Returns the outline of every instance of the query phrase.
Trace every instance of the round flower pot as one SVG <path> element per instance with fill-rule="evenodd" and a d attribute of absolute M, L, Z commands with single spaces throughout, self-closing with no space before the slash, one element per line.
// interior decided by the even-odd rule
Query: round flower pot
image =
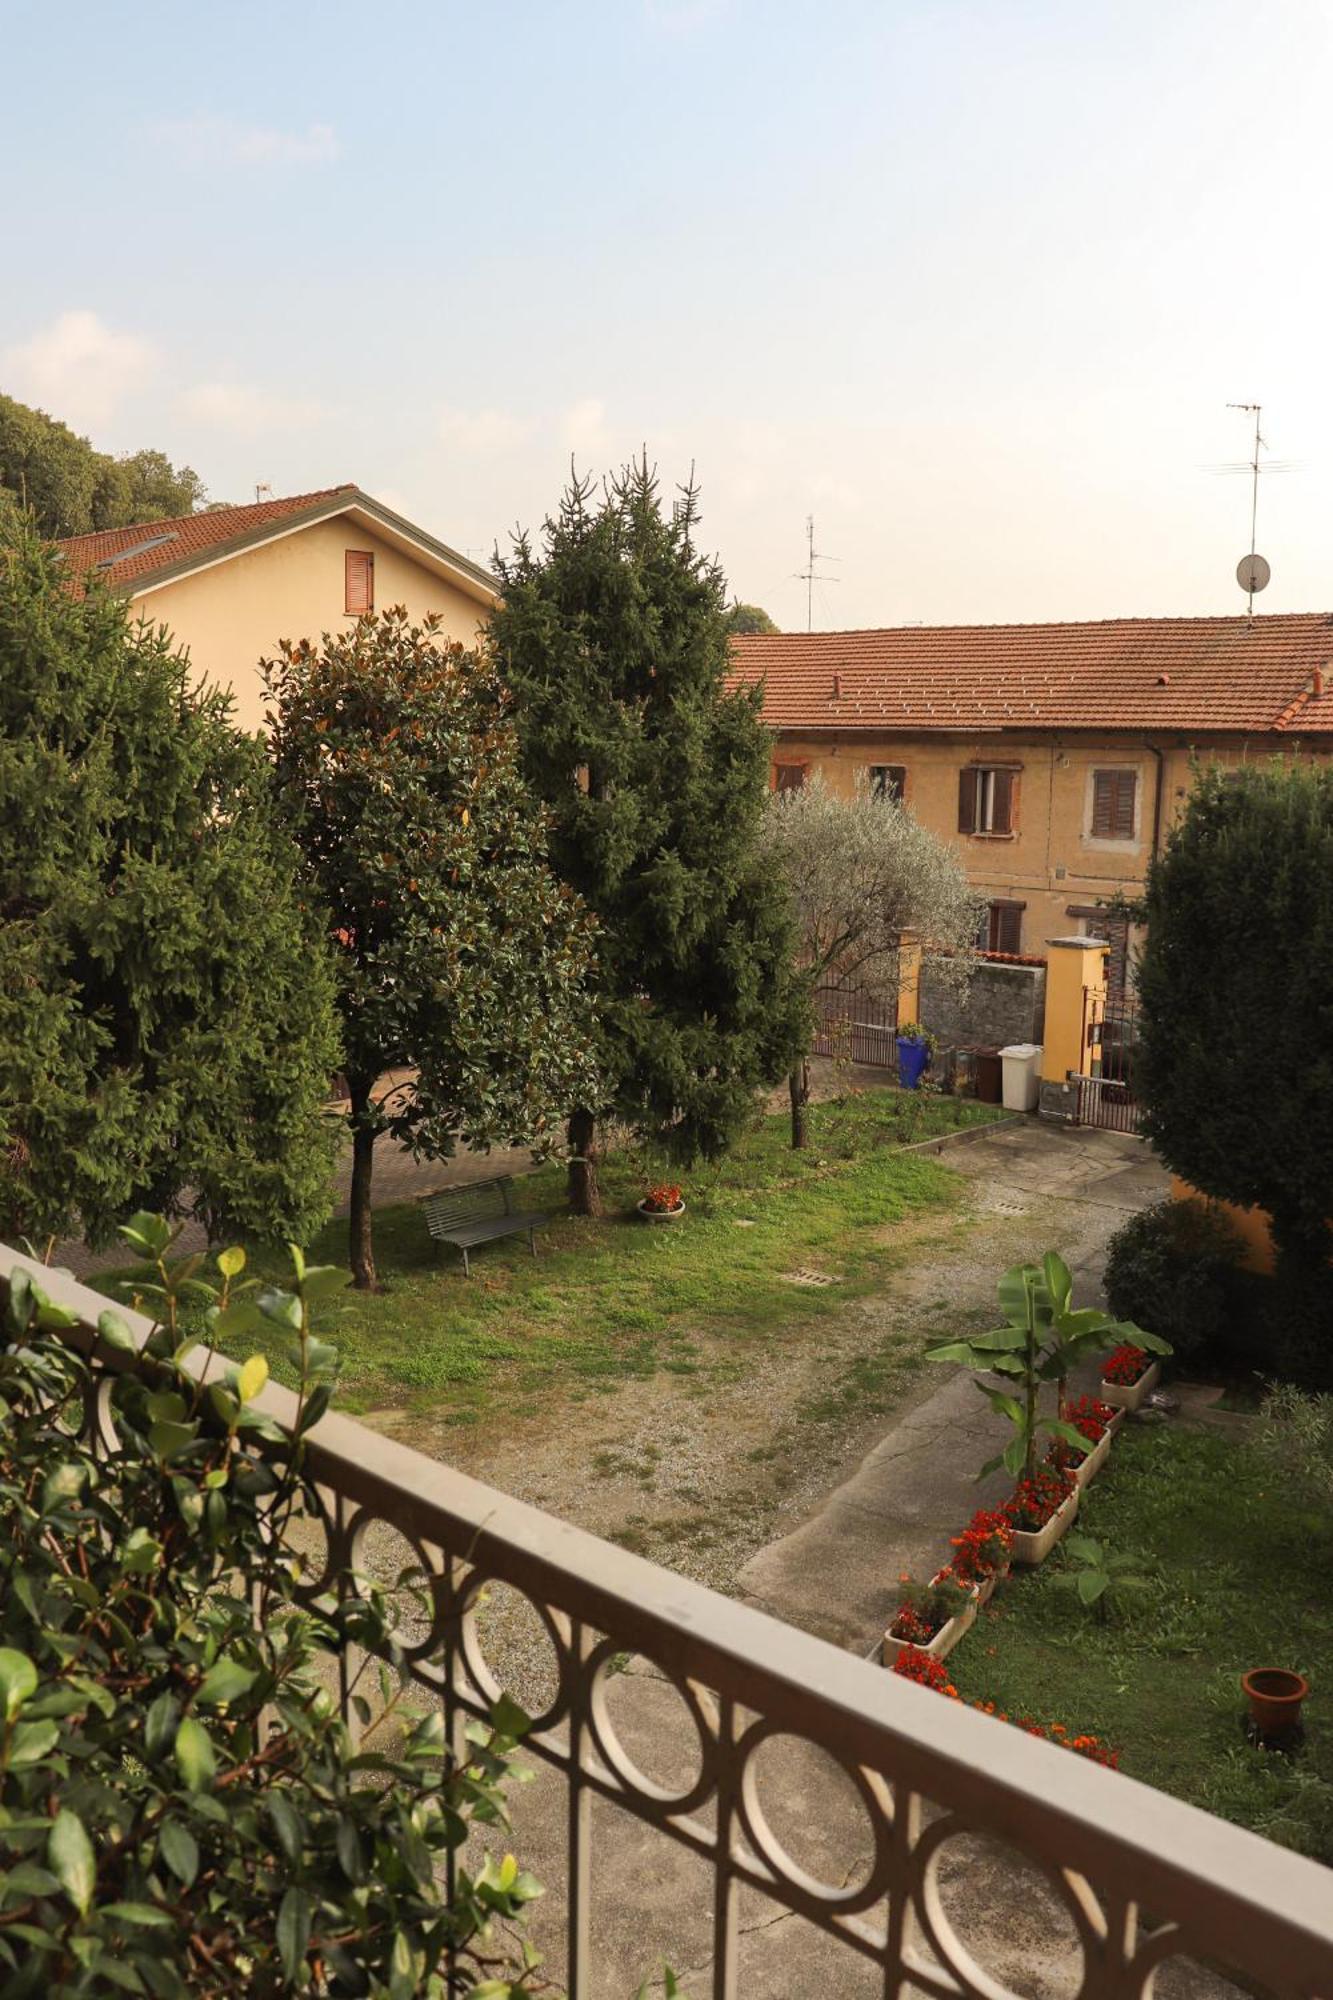
<path fill-rule="evenodd" d="M 1248 1700 L 1250 1720 L 1257 1738 L 1262 1742 L 1287 1737 L 1300 1726 L 1302 1704 L 1309 1691 L 1309 1682 L 1300 1674 L 1286 1669 L 1262 1668 L 1250 1670 L 1242 1676 L 1242 1685 Z"/>
<path fill-rule="evenodd" d="M 680 1221 L 686 1213 L 686 1206 L 683 1201 L 674 1209 L 660 1209 L 649 1207 L 645 1200 L 640 1200 L 637 1204 L 637 1212 L 642 1219 L 653 1224 L 670 1224 Z"/>
<path fill-rule="evenodd" d="M 898 1058 L 898 1076 L 901 1087 L 913 1090 L 918 1088 L 930 1060 L 930 1051 L 926 1043 L 906 1038 L 897 1038 L 896 1043 Z"/>
<path fill-rule="evenodd" d="M 1160 1363 L 1154 1360 L 1143 1373 L 1131 1384 L 1116 1383 L 1103 1379 L 1098 1393 L 1101 1400 L 1130 1414 L 1136 1412 L 1160 1379 Z"/>
<path fill-rule="evenodd" d="M 1077 1485 L 1051 1516 L 1040 1530 L 1014 1529 L 1011 1559 L 1012 1565 L 1029 1567 L 1039 1565 L 1072 1525 L 1077 1513 L 1081 1489 Z"/>

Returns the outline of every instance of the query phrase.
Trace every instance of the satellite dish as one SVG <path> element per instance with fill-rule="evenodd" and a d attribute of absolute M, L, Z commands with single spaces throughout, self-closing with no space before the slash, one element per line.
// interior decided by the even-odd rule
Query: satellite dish
<path fill-rule="evenodd" d="M 1271 579 L 1270 565 L 1262 555 L 1250 554 L 1243 557 L 1237 565 L 1236 576 L 1241 589 L 1251 596 L 1265 588 Z"/>

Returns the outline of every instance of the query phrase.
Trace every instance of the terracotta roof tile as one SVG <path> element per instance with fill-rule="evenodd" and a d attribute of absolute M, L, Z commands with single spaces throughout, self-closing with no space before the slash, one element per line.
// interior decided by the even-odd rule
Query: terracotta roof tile
<path fill-rule="evenodd" d="M 82 577 L 97 568 L 115 586 L 138 581 L 193 556 L 206 554 L 284 517 L 317 507 L 343 493 L 354 493 L 359 489 L 351 482 L 333 488 L 241 506 L 222 508 L 64 539 L 58 544 L 71 577 Z"/>
<path fill-rule="evenodd" d="M 1113 729 L 1302 734 L 1333 730 L 1333 614 L 1308 613 L 1247 618 L 1139 619 L 1043 625 L 912 627 L 844 632 L 739 636 L 731 642 L 738 681 L 764 684 L 764 719 L 779 730 L 946 731 L 972 733 L 1024 729 Z"/>

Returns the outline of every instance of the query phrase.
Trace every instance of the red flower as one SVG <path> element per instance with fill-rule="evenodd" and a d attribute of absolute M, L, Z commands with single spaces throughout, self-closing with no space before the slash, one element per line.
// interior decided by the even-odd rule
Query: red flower
<path fill-rule="evenodd" d="M 644 1198 L 643 1206 L 653 1212 L 671 1212 L 682 1206 L 682 1187 L 678 1184 L 660 1184 L 649 1188 Z"/>
<path fill-rule="evenodd" d="M 962 1535 L 951 1539 L 955 1554 L 952 1568 L 958 1578 L 965 1583 L 979 1585 L 1006 1566 L 1012 1545 L 1013 1527 L 1005 1509 L 978 1509 Z"/>
<path fill-rule="evenodd" d="M 1135 1383 L 1146 1370 L 1149 1364 L 1146 1352 L 1133 1344 L 1125 1343 L 1116 1348 L 1103 1368 L 1103 1380 L 1124 1386 L 1129 1386 Z"/>
<path fill-rule="evenodd" d="M 1048 1463 L 1038 1467 L 1033 1477 L 1020 1480 L 1004 1511 L 1013 1528 L 1027 1532 L 1037 1532 L 1045 1526 L 1075 1487 L 1074 1475 L 1065 1468 Z"/>
<path fill-rule="evenodd" d="M 960 1699 L 956 1688 L 949 1679 L 946 1667 L 943 1662 L 914 1646 L 906 1645 L 899 1650 L 892 1669 L 894 1673 L 953 1699 Z"/>

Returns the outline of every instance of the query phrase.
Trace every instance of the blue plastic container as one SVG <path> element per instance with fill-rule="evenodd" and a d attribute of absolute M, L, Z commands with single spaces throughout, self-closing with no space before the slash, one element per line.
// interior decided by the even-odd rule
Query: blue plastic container
<path fill-rule="evenodd" d="M 906 1089 L 917 1089 L 930 1060 L 929 1044 L 913 1039 L 898 1037 L 896 1043 L 898 1054 L 898 1071 L 900 1086 Z"/>

